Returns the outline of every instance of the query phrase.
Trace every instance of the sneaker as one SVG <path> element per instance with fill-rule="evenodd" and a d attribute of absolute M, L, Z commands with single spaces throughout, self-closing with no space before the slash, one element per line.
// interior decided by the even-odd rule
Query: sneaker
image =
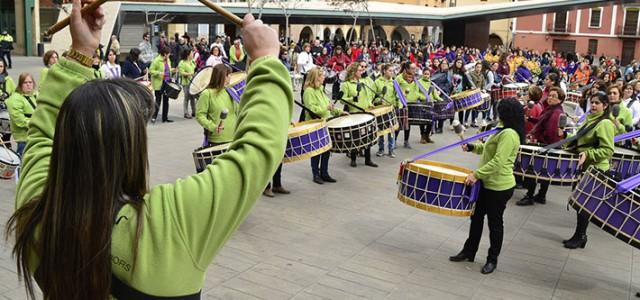
<path fill-rule="evenodd" d="M 395 158 L 396 156 L 396 155 L 393 151 L 389 153 L 388 156 L 392 158 Z"/>
<path fill-rule="evenodd" d="M 376 154 L 377 157 L 381 157 L 384 156 L 384 151 L 380 150 L 382 151 L 378 151 Z"/>
<path fill-rule="evenodd" d="M 275 195 L 272 190 L 272 189 L 268 188 L 270 189 L 265 189 L 263 193 L 263 195 L 271 198 L 275 197 Z"/>

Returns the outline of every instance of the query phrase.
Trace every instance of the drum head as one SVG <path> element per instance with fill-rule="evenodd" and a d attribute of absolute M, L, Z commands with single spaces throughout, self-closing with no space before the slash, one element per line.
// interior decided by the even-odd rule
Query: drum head
<path fill-rule="evenodd" d="M 504 88 L 511 89 L 518 89 L 518 87 L 515 83 L 512 83 L 504 85 Z"/>
<path fill-rule="evenodd" d="M 393 111 L 393 108 L 390 106 L 387 105 L 383 106 L 378 106 L 368 110 L 370 112 L 377 116 L 383 115 L 392 111 Z"/>
<path fill-rule="evenodd" d="M 237 72 L 230 74 L 230 80 L 228 85 L 226 86 L 228 87 L 232 87 L 244 80 L 246 80 L 247 76 L 247 73 L 245 72 Z"/>
<path fill-rule="evenodd" d="M 414 163 L 413 165 L 421 169 L 438 172 L 441 173 L 453 176 L 465 177 L 469 174 L 461 171 L 448 168 L 442 166 L 430 165 L 431 164 Z"/>
<path fill-rule="evenodd" d="M 209 66 L 204 68 L 200 71 L 193 77 L 189 86 L 189 95 L 197 95 L 206 89 L 209 84 L 212 75 L 213 67 Z"/>
<path fill-rule="evenodd" d="M 20 163 L 20 158 L 17 153 L 12 150 L 8 149 L 9 148 L 0 147 L 0 162 L 11 165 L 19 165 Z"/>
<path fill-rule="evenodd" d="M 365 123 L 375 119 L 375 116 L 371 114 L 359 113 L 361 114 L 353 114 L 345 116 L 342 116 L 330 119 L 327 123 L 328 128 L 337 128 L 348 127 L 356 125 Z"/>
<path fill-rule="evenodd" d="M 310 130 L 314 130 L 322 127 L 323 123 L 323 120 L 314 120 L 312 121 L 308 121 L 294 124 L 294 125 L 289 127 L 288 132 L 289 135 L 294 135 L 298 133 L 303 132 Z"/>
<path fill-rule="evenodd" d="M 196 150 L 195 153 L 204 153 L 219 152 L 224 151 L 229 148 L 229 147 L 231 143 L 226 143 L 224 144 L 218 145 L 205 148 Z"/>
<path fill-rule="evenodd" d="M 529 88 L 527 87 L 530 86 L 526 83 L 515 83 L 515 87 L 516 86 L 521 89 Z"/>

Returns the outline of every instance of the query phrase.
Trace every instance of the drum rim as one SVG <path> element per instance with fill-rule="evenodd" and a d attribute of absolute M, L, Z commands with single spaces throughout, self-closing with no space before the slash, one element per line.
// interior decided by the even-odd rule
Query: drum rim
<path fill-rule="evenodd" d="M 332 117 L 326 120 L 328 129 L 347 128 L 353 127 L 354 126 L 363 124 L 367 124 L 371 122 L 376 122 L 376 115 L 372 113 L 368 112 L 364 111 L 366 112 L 357 112 L 351 113 L 348 115 L 338 116 Z M 334 127 L 330 126 L 330 122 L 333 120 L 340 118 L 349 117 L 354 115 L 358 115 L 360 114 L 364 114 L 372 116 L 372 120 L 369 120 L 365 122 L 359 124 L 355 124 L 347 126 Z"/>
<path fill-rule="evenodd" d="M 327 122 L 323 119 L 313 119 L 311 120 L 304 121 L 300 122 L 297 122 L 293 123 L 293 128 L 290 124 L 289 129 L 295 128 L 295 126 L 302 125 L 317 123 L 316 125 L 307 129 L 302 130 L 288 133 L 288 138 L 298 137 L 313 132 L 320 130 L 324 128 L 325 130 L 327 127 Z M 328 136 L 328 131 L 327 134 Z"/>
<path fill-rule="evenodd" d="M 614 152 L 613 156 L 615 157 L 622 158 L 640 158 L 640 151 L 635 150 L 631 149 L 624 148 L 624 147 L 617 146 L 614 148 Z M 634 153 L 615 152 L 619 150 L 623 150 L 631 152 L 633 152 Z"/>
<path fill-rule="evenodd" d="M 366 110 L 368 112 L 373 113 L 376 117 L 382 115 L 390 113 L 394 111 L 394 106 L 385 104 L 383 105 L 374 106 Z M 377 114 L 373 111 L 379 111 L 380 113 L 381 114 Z"/>
<path fill-rule="evenodd" d="M 476 88 L 477 89 L 473 89 L 465 91 L 460 92 L 450 96 L 451 99 L 455 100 L 459 100 L 475 94 L 480 93 L 481 93 L 481 90 Z"/>
<path fill-rule="evenodd" d="M 224 87 L 232 87 L 238 84 L 247 78 L 247 73 L 243 71 L 238 71 L 240 72 L 234 72 L 230 74 L 229 73 L 230 78 L 230 83 Z M 231 81 L 233 79 L 235 73 L 239 75 L 235 75 L 239 80 L 233 81 Z"/>
<path fill-rule="evenodd" d="M 13 150 L 8 148 L 2 147 L 4 149 L 0 150 L 1 151 L 7 151 L 11 153 L 16 157 L 13 158 L 17 158 L 17 163 L 13 164 L 15 163 L 8 162 L 0 159 L 0 163 L 4 164 L 11 167 L 16 167 L 20 165 L 21 161 L 21 157 Z"/>
<path fill-rule="evenodd" d="M 579 154 L 563 149 L 550 149 L 544 153 L 549 154 L 555 154 L 559 156 L 566 157 L 571 160 L 575 160 L 575 161 L 579 160 Z M 519 149 L 519 153 L 521 149 L 536 150 L 542 149 L 545 146 L 527 145 L 520 145 Z M 526 152 L 526 154 L 532 154 L 532 156 L 541 157 L 540 152 L 536 151 L 531 151 L 533 152 Z M 527 147 L 539 147 L 534 149 Z M 567 157 L 567 156 L 571 156 L 572 157 Z M 558 151 L 563 151 L 561 152 Z"/>
<path fill-rule="evenodd" d="M 226 145 L 227 147 L 223 149 L 228 149 L 232 142 L 228 142 L 219 145 L 211 146 L 202 146 L 195 149 L 194 149 L 193 153 L 194 155 L 198 153 L 207 153 L 205 152 L 198 152 L 200 151 L 211 148 L 224 146 Z"/>
<path fill-rule="evenodd" d="M 194 81 L 198 75 L 202 73 L 206 70 L 213 70 L 213 67 L 211 66 L 206 66 L 196 73 L 191 79 L 189 83 L 188 92 L 191 95 L 198 95 L 203 92 L 207 88 L 208 84 L 201 90 L 199 92 L 195 93 L 191 93 L 191 87 Z"/>
<path fill-rule="evenodd" d="M 473 170 L 455 165 L 446 163 L 433 161 L 431 160 L 422 159 L 408 163 L 403 167 L 407 170 L 410 170 L 418 174 L 423 175 L 435 176 L 435 177 L 458 183 L 465 183 L 466 176 L 473 172 Z M 463 176 L 443 173 L 438 171 L 425 169 L 416 165 L 417 164 L 430 165 L 436 167 L 447 168 L 464 173 L 468 174 Z"/>
<path fill-rule="evenodd" d="M 429 204 L 412 199 L 404 195 L 399 191 L 398 192 L 397 197 L 399 201 L 409 206 L 414 207 L 426 211 L 442 215 L 460 217 L 467 217 L 472 215 L 475 209 L 475 202 L 471 203 L 471 207 L 467 210 L 447 208 L 442 207 Z"/>

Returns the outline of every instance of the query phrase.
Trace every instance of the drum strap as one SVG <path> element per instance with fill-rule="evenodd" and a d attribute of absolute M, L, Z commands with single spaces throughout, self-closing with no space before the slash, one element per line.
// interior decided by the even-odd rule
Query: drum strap
<path fill-rule="evenodd" d="M 393 80 L 393 83 L 394 89 L 396 92 L 396 93 L 400 99 L 400 100 L 405 107 L 407 106 L 407 102 L 406 95 L 405 96 L 397 80 Z"/>
<path fill-rule="evenodd" d="M 543 153 L 551 149 L 556 149 L 554 148 L 560 147 L 566 144 L 570 144 L 575 142 L 580 138 L 596 127 L 600 121 L 599 121 L 587 126 L 582 128 L 573 136 L 568 138 L 546 146 L 544 147 L 543 148 L 541 152 Z"/>
<path fill-rule="evenodd" d="M 414 80 L 421 91 L 426 97 L 426 102 L 432 102 L 431 96 L 430 95 L 433 89 L 433 86 L 430 85 L 428 92 L 424 87 L 419 81 L 414 79 Z"/>
<path fill-rule="evenodd" d="M 35 105 L 31 100 L 30 96 L 25 96 L 26 99 L 32 108 L 35 109 L 36 107 Z"/>

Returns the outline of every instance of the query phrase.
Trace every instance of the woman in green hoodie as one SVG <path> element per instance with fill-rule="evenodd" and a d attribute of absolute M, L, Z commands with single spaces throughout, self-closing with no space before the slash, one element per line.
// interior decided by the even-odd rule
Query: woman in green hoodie
<path fill-rule="evenodd" d="M 493 135 L 485 144 L 477 143 L 463 145 L 463 150 L 473 152 L 481 155 L 481 160 L 478 168 L 473 172 L 469 174 L 466 180 L 466 184 L 473 184 L 480 179 L 482 184 L 471 220 L 469 235 L 461 252 L 449 258 L 453 262 L 466 261 L 474 261 L 482 235 L 485 215 L 487 216 L 490 233 L 490 245 L 486 263 L 480 273 L 488 274 L 493 272 L 497 266 L 498 257 L 501 250 L 503 238 L 503 214 L 508 200 L 512 197 L 516 183 L 513 173 L 514 163 L 521 144 L 525 140 L 524 125 L 524 115 L 521 103 L 513 97 L 501 101 L 497 108 L 499 121 L 498 128 L 502 128 L 499 132 Z"/>
<path fill-rule="evenodd" d="M 439 92 L 432 86 L 431 79 L 431 72 L 428 67 L 423 70 L 422 77 L 417 81 L 417 85 L 420 91 L 419 101 L 424 102 L 429 102 L 442 101 Z M 433 126 L 433 122 L 426 125 L 420 125 L 421 135 L 421 144 L 430 143 L 435 143 L 430 137 L 432 130 Z"/>
<path fill-rule="evenodd" d="M 35 291 L 34 277 L 45 299 L 133 299 L 199 297 L 209 265 L 218 252 L 246 217 L 283 157 L 292 110 L 292 88 L 289 73 L 278 59 L 279 45 L 276 31 L 245 15 L 242 31 L 252 63 L 247 79 L 246 90 L 241 100 L 238 127 L 228 151 L 220 156 L 202 172 L 148 189 L 147 131 L 146 123 L 152 116 L 154 108 L 152 95 L 140 84 L 125 79 L 94 80 L 97 75 L 91 67 L 91 57 L 99 44 L 104 17 L 103 10 L 80 14 L 81 0 L 74 0 L 71 16 L 71 54 L 52 67 L 47 76 L 38 105 L 31 122 L 20 180 L 16 192 L 16 211 L 8 222 L 8 232 L 15 236 L 14 252 L 21 277 L 32 299 Z"/>

